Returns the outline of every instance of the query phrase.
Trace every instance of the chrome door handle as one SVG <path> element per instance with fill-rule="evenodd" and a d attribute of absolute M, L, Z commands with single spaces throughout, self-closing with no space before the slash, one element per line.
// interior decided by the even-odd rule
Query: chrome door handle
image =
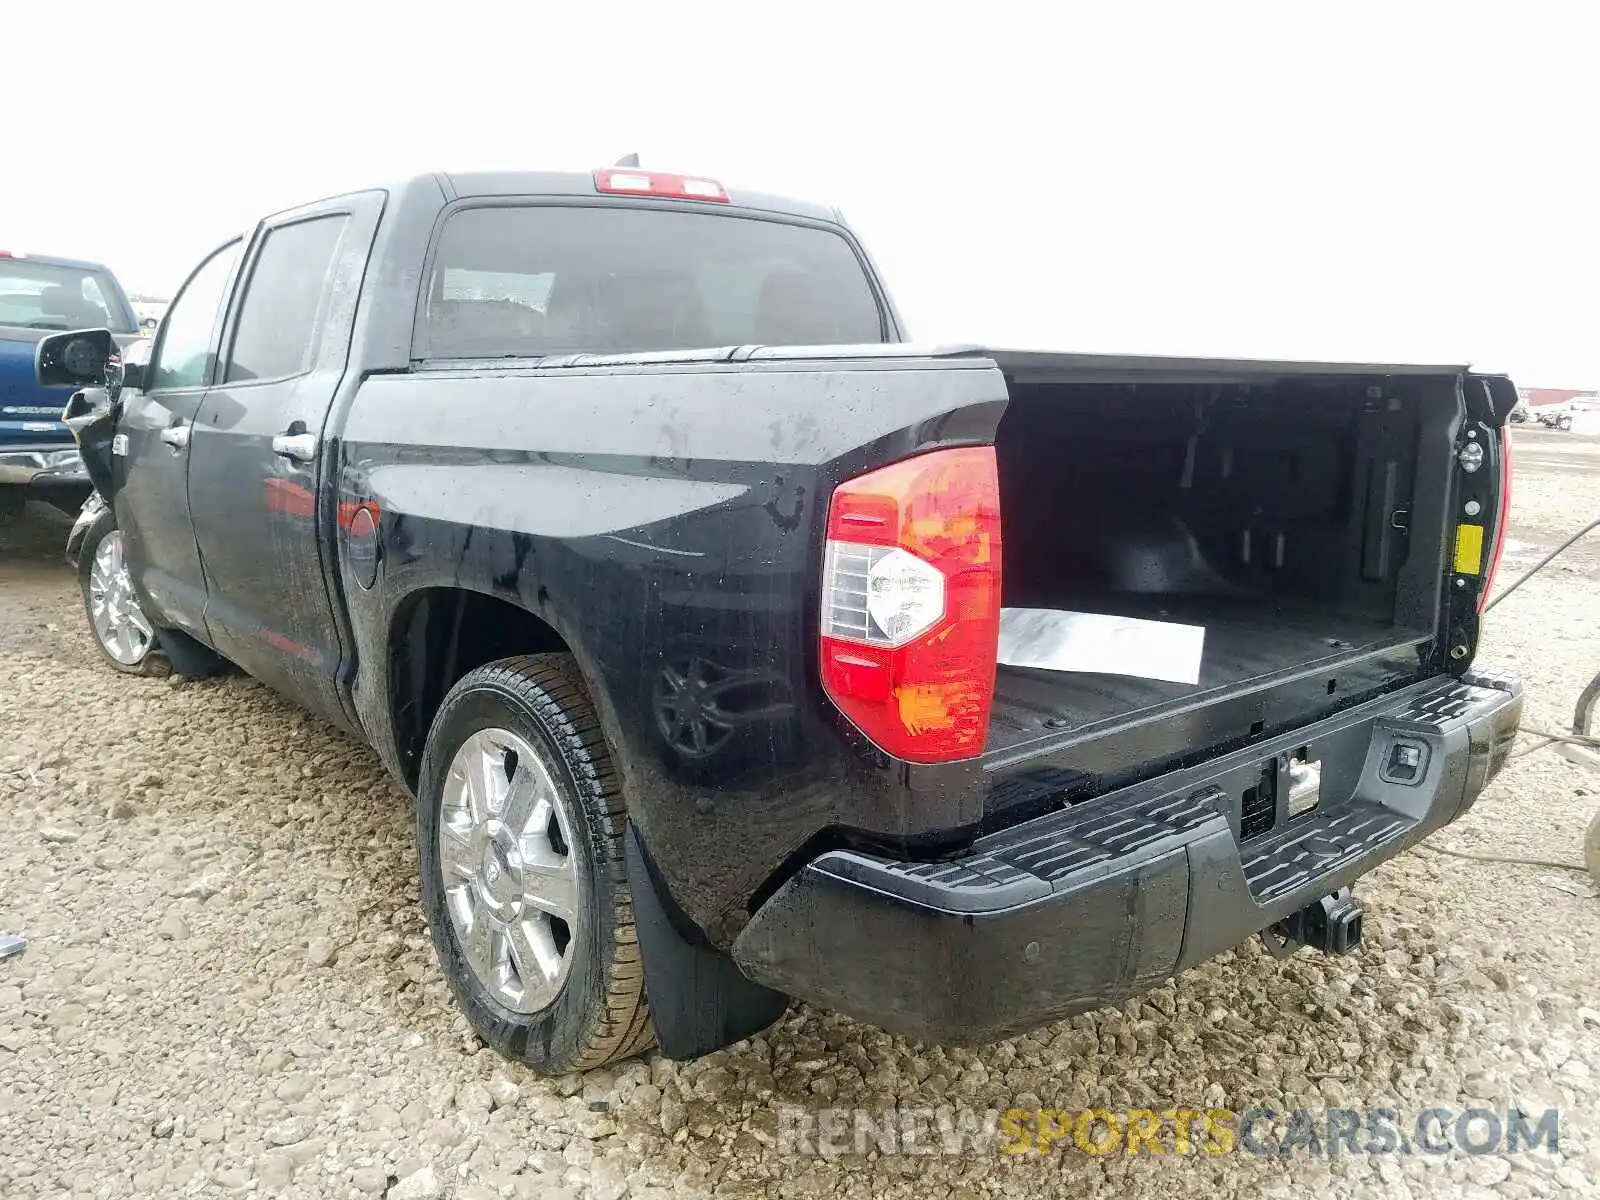
<path fill-rule="evenodd" d="M 310 462 L 315 458 L 317 449 L 317 435 L 309 433 L 301 433 L 293 434 L 286 433 L 273 436 L 272 447 L 274 454 L 300 462 Z"/>
<path fill-rule="evenodd" d="M 177 451 L 183 451 L 189 443 L 191 432 L 191 427 L 187 425 L 173 425 L 162 429 L 159 434 L 159 439 Z"/>

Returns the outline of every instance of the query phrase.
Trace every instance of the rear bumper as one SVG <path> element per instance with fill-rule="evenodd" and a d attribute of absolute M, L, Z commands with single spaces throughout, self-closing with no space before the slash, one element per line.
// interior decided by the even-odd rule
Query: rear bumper
<path fill-rule="evenodd" d="M 987 1042 L 1131 996 L 1232 946 L 1354 880 L 1466 811 L 1507 758 L 1521 714 L 1521 687 L 1512 681 L 1481 676 L 1427 681 L 1234 754 L 1127 788 L 980 839 L 966 856 L 937 862 L 902 862 L 849 851 L 826 852 L 801 869 L 758 910 L 733 945 L 733 957 L 750 979 L 912 1037 L 950 1043 Z M 1241 842 L 1241 810 L 1263 775 L 1301 751 L 1323 767 L 1323 788 L 1315 809 L 1289 818 L 1281 798 L 1273 831 Z M 1398 745 L 1418 748 L 1422 761 L 1409 781 L 1398 781 L 1393 761 Z"/>
<path fill-rule="evenodd" d="M 57 443 L 41 446 L 0 448 L 0 486 L 85 486 L 90 482 L 76 447 L 70 443 L 64 444 Z"/>

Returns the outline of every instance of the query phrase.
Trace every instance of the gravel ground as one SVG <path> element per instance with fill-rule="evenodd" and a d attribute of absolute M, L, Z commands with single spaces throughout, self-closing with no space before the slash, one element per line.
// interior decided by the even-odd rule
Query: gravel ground
<path fill-rule="evenodd" d="M 1546 867 L 1470 861 L 1419 847 L 1364 882 L 1368 940 L 1353 958 L 1270 957 L 1254 942 L 1138 1000 L 985 1049 L 953 1051 L 912 1044 L 825 1012 L 800 1007 L 765 1035 L 686 1067 L 652 1057 L 580 1079 L 539 1081 L 480 1047 L 449 1002 L 419 912 L 409 801 L 366 750 L 245 678 L 189 683 L 119 678 L 96 661 L 71 573 L 58 560 L 65 527 L 36 515 L 0 534 L 0 799 L 11 815 L 0 851 L 0 928 L 29 936 L 26 956 L 0 965 L 0 1196 L 222 1194 L 595 1197 L 684 1193 L 787 1197 L 878 1195 L 933 1200 L 1022 1195 L 1564 1195 L 1600 1193 L 1600 907 L 1585 875 Z M 1425 1106 L 1561 1108 L 1561 1154 L 1404 1156 L 1000 1155 L 794 1157 L 778 1153 L 778 1114 L 780 1106 L 1156 1107 L 1389 1105 L 1408 1117 Z M 1600 540 L 1496 610 L 1486 658 L 1513 666 L 1530 685 L 1529 724 L 1564 726 L 1580 685 L 1600 667 Z M 1578 863 L 1600 778 L 1544 751 L 1517 758 L 1467 819 L 1431 838 L 1430 847 Z M 1581 439 L 1533 436 L 1518 481 L 1516 537 L 1505 579 L 1600 507 L 1600 455 L 1561 457 Z"/>

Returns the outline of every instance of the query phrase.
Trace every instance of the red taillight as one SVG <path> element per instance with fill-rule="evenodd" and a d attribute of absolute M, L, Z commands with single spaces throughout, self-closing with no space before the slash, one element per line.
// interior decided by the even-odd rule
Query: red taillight
<path fill-rule="evenodd" d="M 1481 614 L 1490 600 L 1497 569 L 1502 556 L 1507 536 L 1512 498 L 1513 470 L 1513 459 L 1510 429 L 1508 424 L 1500 430 L 1500 491 L 1494 536 L 1489 565 L 1478 599 L 1477 610 Z"/>
<path fill-rule="evenodd" d="M 993 698 L 1001 598 L 1001 526 L 997 469 L 992 446 L 940 450 L 897 463 L 843 483 L 834 492 L 829 510 L 821 614 L 821 679 L 828 696 L 871 741 L 893 757 L 922 764 L 974 757 L 983 751 Z"/>
<path fill-rule="evenodd" d="M 720 183 L 706 178 L 639 170 L 631 168 L 607 168 L 596 171 L 594 175 L 596 190 L 603 193 L 639 195 L 726 203 L 730 202 L 730 197 Z"/>

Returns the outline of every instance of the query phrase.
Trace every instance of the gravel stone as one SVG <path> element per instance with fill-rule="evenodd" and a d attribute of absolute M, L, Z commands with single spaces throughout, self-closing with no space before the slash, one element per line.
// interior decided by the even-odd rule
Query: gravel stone
<path fill-rule="evenodd" d="M 292 1179 L 296 1165 L 289 1156 L 280 1150 L 260 1155 L 256 1162 L 255 1177 L 262 1186 L 270 1188 L 280 1188 L 286 1186 Z"/>
<path fill-rule="evenodd" d="M 243 1168 L 235 1167 L 231 1168 L 219 1168 L 213 1176 L 215 1182 L 224 1189 L 230 1191 L 238 1191 L 243 1190 L 250 1186 L 252 1179 L 251 1173 Z"/>
<path fill-rule="evenodd" d="M 584 1081 L 582 1076 L 574 1075 L 564 1075 L 553 1080 L 551 1085 L 555 1094 L 562 1097 L 577 1095 L 584 1088 Z"/>
<path fill-rule="evenodd" d="M 662 1101 L 660 1113 L 660 1123 L 663 1133 L 670 1138 L 686 1125 L 687 1117 L 687 1109 L 681 1100 L 670 1096 Z"/>
<path fill-rule="evenodd" d="M 386 1200 L 437 1200 L 444 1195 L 444 1186 L 433 1166 L 430 1164 L 410 1173 L 400 1180 L 388 1191 Z"/>
<path fill-rule="evenodd" d="M 1467 1175 L 1473 1184 L 1479 1187 L 1492 1187 L 1508 1179 L 1511 1173 L 1511 1167 L 1508 1159 L 1498 1156 L 1474 1156 L 1467 1169 Z"/>
<path fill-rule="evenodd" d="M 612 1169 L 602 1166 L 595 1168 L 591 1174 L 589 1189 L 592 1200 L 622 1200 L 629 1193 L 629 1183 Z"/>
<path fill-rule="evenodd" d="M 338 952 L 338 948 L 331 938 L 324 937 L 316 937 L 311 939 L 308 945 L 306 957 L 309 963 L 314 967 L 326 967 L 331 965 L 335 962 Z"/>
<path fill-rule="evenodd" d="M 456 1089 L 454 1099 L 455 1107 L 465 1112 L 477 1111 L 488 1112 L 492 1106 L 493 1102 L 490 1092 L 484 1085 L 474 1081 L 463 1084 Z"/>
<path fill-rule="evenodd" d="M 1555 1180 L 1562 1188 L 1569 1189 L 1571 1194 L 1578 1195 L 1586 1193 L 1590 1186 L 1591 1182 L 1587 1174 L 1578 1166 L 1571 1164 L 1564 1164 L 1556 1169 L 1554 1173 Z"/>
<path fill-rule="evenodd" d="M 185 941 L 191 936 L 189 927 L 182 917 L 175 911 L 169 911 L 157 926 L 156 931 L 160 937 L 173 941 Z"/>
<path fill-rule="evenodd" d="M 496 1108 L 510 1108 L 518 1102 L 521 1094 L 521 1088 L 502 1072 L 496 1072 L 487 1083 L 487 1090 Z"/>
<path fill-rule="evenodd" d="M 87 1012 L 82 1004 L 68 1003 L 57 1006 L 50 1010 L 46 1018 L 46 1022 L 50 1027 L 59 1029 L 78 1025 L 82 1023 Z"/>
<path fill-rule="evenodd" d="M 1432 848 L 1583 864 L 1585 834 L 1600 809 L 1600 776 L 1545 751 L 1516 757 L 1470 813 L 1359 883 L 1368 942 L 1349 958 L 1272 957 L 1252 941 L 1134 1000 L 990 1046 L 949 1050 L 914 1043 L 801 1004 L 768 1032 L 694 1064 L 652 1057 L 586 1076 L 544 1080 L 482 1048 L 452 1005 L 419 910 L 412 802 L 369 751 L 239 675 L 173 684 L 118 675 L 102 665 L 83 627 L 76 580 L 59 559 L 65 529 L 30 516 L 0 529 L 0 803 L 18 836 L 0 840 L 0 928 L 29 934 L 28 953 L 0 965 L 0 1196 L 396 1196 L 653 1197 L 725 1195 L 775 1200 L 870 1196 L 891 1200 L 1043 1200 L 1044 1196 L 1283 1197 L 1498 1196 L 1503 1199 L 1595 1195 L 1600 1163 L 1600 902 L 1537 884 L 1554 869 L 1450 858 Z M 1562 1155 L 1256 1156 L 986 1155 L 783 1157 L 778 1106 L 1160 1107 L 1381 1105 L 1405 1112 L 1475 1104 L 1561 1110 Z M 1484 657 L 1524 676 L 1529 727 L 1565 729 L 1578 692 L 1599 667 L 1600 537 L 1568 552 L 1576 571 L 1540 575 L 1488 615 Z M 1600 440 L 1519 434 L 1516 510 L 1501 577 L 1508 581 L 1600 507 Z M 60 728 L 116 728 L 90 755 L 59 752 Z M 1590 456 L 1591 469 L 1541 467 L 1552 445 Z M 45 841 L 46 828 L 74 831 L 78 841 Z M 319 966 L 320 942 L 340 948 Z"/>
<path fill-rule="evenodd" d="M 168 1173 L 166 1169 L 161 1166 L 135 1172 L 133 1179 L 135 1190 L 143 1194 L 153 1195 L 160 1192 L 168 1180 Z"/>
<path fill-rule="evenodd" d="M 313 1124 L 306 1117 L 293 1117 L 269 1126 L 264 1135 L 267 1144 L 275 1146 L 284 1146 L 301 1141 L 308 1137 Z"/>
<path fill-rule="evenodd" d="M 277 1098 L 287 1103 L 291 1103 L 304 1099 L 311 1091 L 315 1082 L 308 1074 L 292 1073 L 279 1080 L 275 1087 L 274 1092 Z"/>
<path fill-rule="evenodd" d="M 190 881 L 175 889 L 171 894 L 177 898 L 207 900 L 218 893 L 219 889 L 215 882 L 205 877 L 201 877 Z"/>
<path fill-rule="evenodd" d="M 75 829 L 65 826 L 48 825 L 40 828 L 39 835 L 44 842 L 54 844 L 68 844 L 77 842 L 81 836 L 80 832 Z"/>
<path fill-rule="evenodd" d="M 305 1164 L 323 1155 L 328 1147 L 327 1139 L 317 1138 L 309 1138 L 303 1141 L 284 1146 L 283 1151 L 297 1166 Z"/>

